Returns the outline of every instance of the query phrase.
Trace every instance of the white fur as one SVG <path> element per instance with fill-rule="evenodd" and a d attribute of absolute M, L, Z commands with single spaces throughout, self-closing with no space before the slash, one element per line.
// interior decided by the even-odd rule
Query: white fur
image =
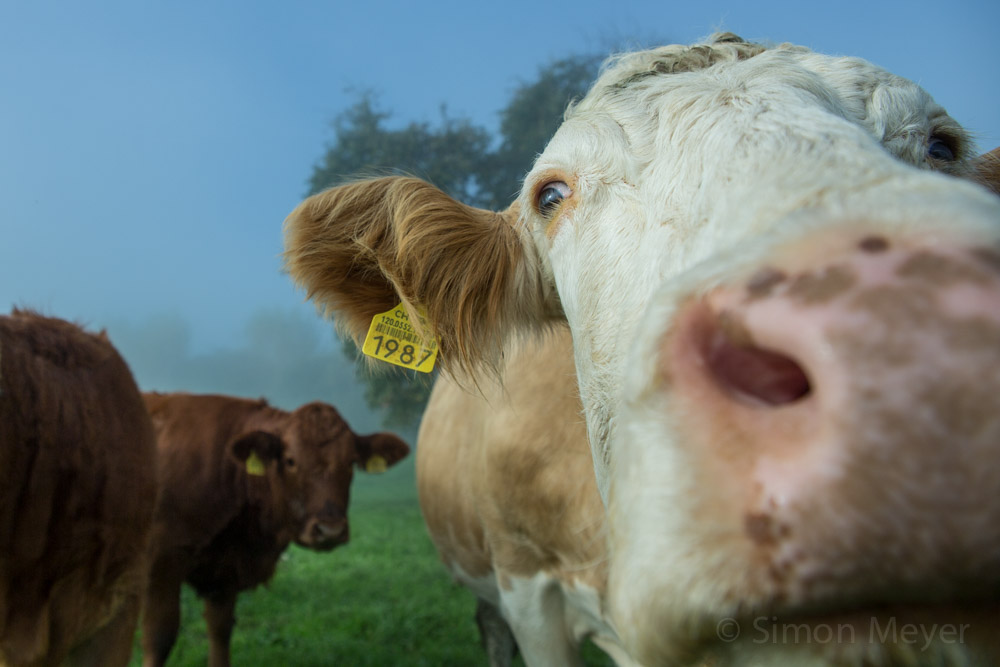
<path fill-rule="evenodd" d="M 509 588 L 499 588 L 501 610 L 510 625 L 526 664 L 540 667 L 582 665 L 577 649 L 583 640 L 590 638 L 622 667 L 628 667 L 634 664 L 622 648 L 617 635 L 608 622 L 604 601 L 596 590 L 583 583 L 553 576 L 545 572 L 540 572 L 531 577 L 508 577 Z"/>
<path fill-rule="evenodd" d="M 949 195 L 962 187 L 906 168 L 902 160 L 921 167 L 928 134 L 939 126 L 961 134 L 957 124 L 919 87 L 863 61 L 789 49 L 767 51 L 746 61 L 718 64 L 706 71 L 652 77 L 616 97 L 602 90 L 600 82 L 615 76 L 608 71 L 586 98 L 575 107 L 526 178 L 522 208 L 528 228 L 541 229 L 551 224 L 536 213 L 528 196 L 539 176 L 559 171 L 575 178 L 577 204 L 556 223 L 559 229 L 551 241 L 536 233 L 540 253 L 548 258 L 563 308 L 574 334 L 583 401 L 586 409 L 602 496 L 607 500 L 607 452 L 613 434 L 626 353 L 654 290 L 701 261 L 747 240 L 771 235 L 790 214 L 805 207 L 824 207 L 844 217 L 869 210 L 848 200 L 889 179 L 901 179 L 900 190 L 919 192 L 926 187 L 941 188 Z M 951 196 L 934 206 L 946 219 L 955 214 Z M 720 107 L 719 99 L 734 96 L 736 106 Z M 985 192 L 970 195 L 985 200 Z"/>

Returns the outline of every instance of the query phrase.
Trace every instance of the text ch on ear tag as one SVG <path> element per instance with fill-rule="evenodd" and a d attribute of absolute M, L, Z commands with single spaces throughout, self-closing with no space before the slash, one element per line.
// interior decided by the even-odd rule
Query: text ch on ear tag
<path fill-rule="evenodd" d="M 385 472 L 387 469 L 387 462 L 385 458 L 376 454 L 368 459 L 365 465 L 366 472 L 376 474 Z"/>
<path fill-rule="evenodd" d="M 364 354 L 376 359 L 409 369 L 427 373 L 432 371 L 438 352 L 437 340 L 426 341 L 414 329 L 406 312 L 401 303 L 393 309 L 374 316 L 362 348 Z"/>
<path fill-rule="evenodd" d="M 245 462 L 246 470 L 248 474 L 256 476 L 264 476 L 266 473 L 266 468 L 264 462 L 259 457 L 255 451 L 251 451 Z"/>

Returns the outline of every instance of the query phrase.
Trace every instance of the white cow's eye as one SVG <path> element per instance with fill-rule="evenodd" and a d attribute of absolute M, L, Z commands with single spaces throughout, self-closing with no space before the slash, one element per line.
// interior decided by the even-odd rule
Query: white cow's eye
<path fill-rule="evenodd" d="M 572 192 L 568 185 L 564 182 L 560 181 L 552 181 L 543 186 L 538 192 L 536 203 L 536 208 L 541 215 L 548 217 L 554 213 L 562 201 L 570 196 Z"/>
<path fill-rule="evenodd" d="M 940 138 L 932 137 L 928 144 L 927 153 L 928 157 L 934 160 L 947 162 L 951 162 L 955 160 L 955 152 L 951 146 L 944 140 Z"/>

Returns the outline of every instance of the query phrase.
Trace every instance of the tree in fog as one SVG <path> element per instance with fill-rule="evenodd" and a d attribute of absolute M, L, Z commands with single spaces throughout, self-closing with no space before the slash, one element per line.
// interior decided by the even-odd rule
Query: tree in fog
<path fill-rule="evenodd" d="M 469 121 L 449 118 L 442 108 L 440 126 L 434 127 L 427 123 L 412 122 L 400 129 L 388 129 L 385 125 L 391 114 L 376 109 L 371 93 L 363 93 L 354 105 L 339 115 L 333 122 L 335 140 L 314 170 L 310 180 L 310 194 L 358 177 L 403 174 L 416 176 L 432 183 L 457 199 L 473 204 L 477 202 L 477 176 L 482 170 L 482 159 L 488 152 L 491 136 L 486 130 L 473 126 Z"/>
<path fill-rule="evenodd" d="M 333 121 L 334 139 L 309 178 L 309 194 L 361 177 L 401 174 L 419 176 L 465 204 L 497 210 L 506 208 L 517 195 L 523 177 L 561 122 L 567 104 L 584 94 L 596 75 L 600 60 L 594 56 L 578 56 L 560 60 L 540 69 L 536 80 L 516 86 L 508 105 L 500 112 L 500 135 L 496 137 L 466 119 L 449 118 L 443 110 L 439 124 L 411 122 L 398 130 L 387 127 L 391 114 L 376 108 L 372 95 L 367 92 Z M 386 427 L 411 428 L 422 414 L 432 382 L 429 376 L 392 367 L 385 372 L 371 372 L 362 361 L 355 366 L 358 377 L 365 385 L 365 397 L 370 407 L 382 411 Z M 356 356 L 360 353 L 349 340 L 344 349 Z"/>
<path fill-rule="evenodd" d="M 597 74 L 601 59 L 596 56 L 577 56 L 556 61 L 548 66 L 540 69 L 537 79 L 529 83 L 522 83 L 515 90 L 509 103 L 500 113 L 500 143 L 497 149 L 485 158 L 482 171 L 478 177 L 483 193 L 484 207 L 496 210 L 506 208 L 519 193 L 523 178 L 561 123 L 566 109 L 570 103 L 583 97 Z"/>

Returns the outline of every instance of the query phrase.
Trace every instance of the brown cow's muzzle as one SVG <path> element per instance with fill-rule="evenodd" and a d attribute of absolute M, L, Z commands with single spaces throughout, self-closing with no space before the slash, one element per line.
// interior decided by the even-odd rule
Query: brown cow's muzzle
<path fill-rule="evenodd" d="M 782 262 L 799 254 L 786 251 L 739 283 L 715 288 L 680 305 L 668 333 L 660 339 L 656 375 L 669 428 L 667 475 L 684 475 L 661 482 L 696 490 L 680 500 L 685 519 L 667 518 L 663 551 L 681 547 L 658 567 L 674 570 L 674 580 L 658 592 L 674 614 L 683 614 L 681 600 L 707 599 L 704 635 L 727 615 L 741 620 L 744 631 L 788 619 L 829 618 L 891 608 L 898 619 L 908 610 L 928 622 L 975 617 L 979 635 L 990 635 L 1000 613 L 1000 253 L 988 247 L 943 247 L 860 235 L 847 248 Z M 613 527 L 613 547 L 628 558 L 652 527 L 650 515 L 628 522 L 643 509 L 625 504 L 612 517 L 629 525 Z M 662 602 L 619 590 L 617 604 L 649 610 Z M 612 586 L 623 586 L 642 565 L 613 563 Z M 635 463 L 622 474 L 643 475 Z M 645 464 L 655 461 L 652 445 Z"/>
<path fill-rule="evenodd" d="M 349 526 L 347 517 L 341 512 L 335 509 L 328 508 L 323 513 L 310 516 L 296 541 L 299 545 L 310 549 L 322 551 L 330 550 L 349 541 Z"/>

